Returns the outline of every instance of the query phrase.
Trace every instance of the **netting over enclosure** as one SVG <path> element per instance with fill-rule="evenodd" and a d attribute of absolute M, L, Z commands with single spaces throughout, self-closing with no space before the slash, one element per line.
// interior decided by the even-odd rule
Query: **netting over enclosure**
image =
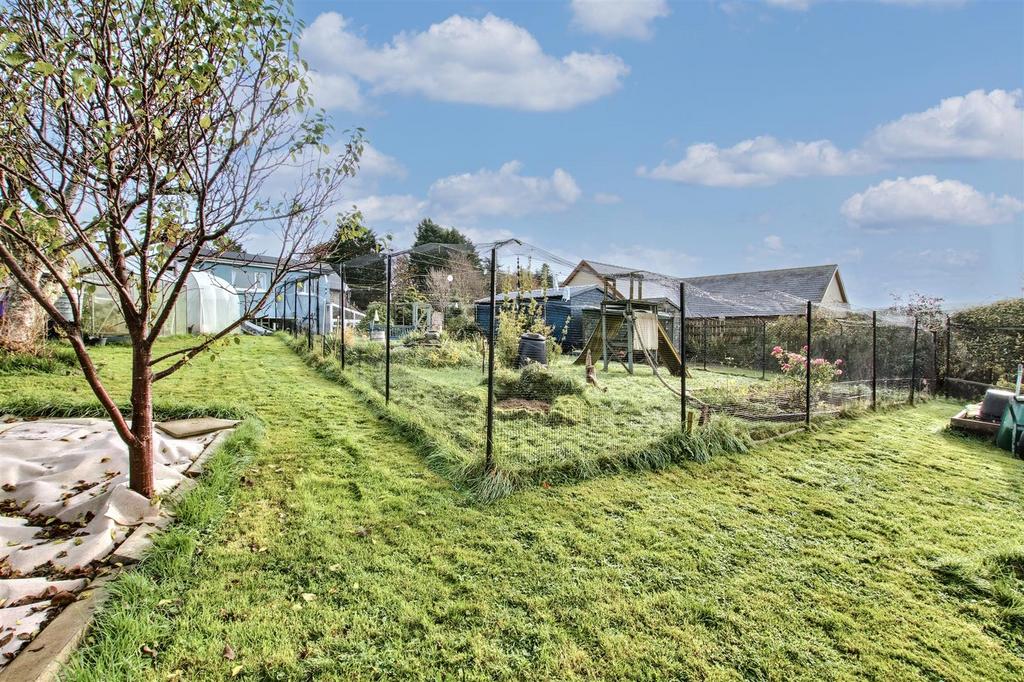
<path fill-rule="evenodd" d="M 585 476 L 594 471 L 666 461 L 671 452 L 715 433 L 708 421 L 716 415 L 734 416 L 751 434 L 790 431 L 789 422 L 805 422 L 856 408 L 907 402 L 932 393 L 938 380 L 936 334 L 911 318 L 856 309 L 837 302 L 812 302 L 790 293 L 769 289 L 717 292 L 648 271 L 617 268 L 610 274 L 584 271 L 582 266 L 516 240 L 474 247 L 464 244 L 425 244 L 405 251 L 366 255 L 335 265 L 345 293 L 335 327 L 316 338 L 313 324 L 297 325 L 303 346 L 335 360 L 353 384 L 381 400 L 434 451 L 433 460 L 453 470 L 504 486 Z M 695 437 L 680 441 L 680 429 Z"/>

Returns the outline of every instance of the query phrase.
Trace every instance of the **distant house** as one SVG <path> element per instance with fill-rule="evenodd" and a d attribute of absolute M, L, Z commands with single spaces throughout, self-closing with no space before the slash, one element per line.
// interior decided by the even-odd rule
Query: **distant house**
<path fill-rule="evenodd" d="M 750 317 L 771 317 L 801 313 L 807 300 L 821 304 L 844 305 L 849 303 L 838 265 L 832 264 L 804 267 L 683 278 L 592 261 L 582 260 L 564 281 L 567 286 L 594 284 L 608 287 L 610 296 L 619 299 L 629 298 L 664 303 L 675 310 L 679 309 L 679 282 L 685 282 L 689 287 L 686 303 L 686 316 L 725 318 Z"/>
<path fill-rule="evenodd" d="M 684 282 L 695 289 L 693 297 L 688 295 L 686 303 L 686 317 L 715 317 L 722 318 L 751 317 L 773 317 L 783 315 L 802 314 L 807 301 L 817 304 L 841 306 L 850 304 L 837 264 L 685 278 Z"/>

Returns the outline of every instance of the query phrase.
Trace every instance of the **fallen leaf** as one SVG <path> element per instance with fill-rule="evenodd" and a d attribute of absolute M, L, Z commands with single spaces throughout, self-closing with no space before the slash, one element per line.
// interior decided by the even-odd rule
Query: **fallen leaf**
<path fill-rule="evenodd" d="M 302 599 L 306 601 L 307 602 L 311 602 L 316 599 L 316 595 L 312 593 L 302 593 Z"/>
<path fill-rule="evenodd" d="M 222 655 L 226 660 L 236 660 L 236 654 L 234 650 L 229 643 L 225 643 Z"/>
<path fill-rule="evenodd" d="M 366 537 L 370 535 L 371 531 L 369 528 L 363 527 L 358 527 L 354 532 L 356 536 L 362 537 Z"/>
<path fill-rule="evenodd" d="M 241 665 L 237 665 L 232 668 L 231 673 L 231 677 L 236 677 L 242 670 L 243 666 Z"/>
<path fill-rule="evenodd" d="M 4 646 L 10 642 L 13 639 L 14 633 L 9 633 L 0 638 L 0 647 Z"/>
<path fill-rule="evenodd" d="M 155 659 L 157 654 L 156 650 L 152 648 L 147 645 L 143 645 L 140 650 L 142 654 L 146 655 L 154 659 Z"/>

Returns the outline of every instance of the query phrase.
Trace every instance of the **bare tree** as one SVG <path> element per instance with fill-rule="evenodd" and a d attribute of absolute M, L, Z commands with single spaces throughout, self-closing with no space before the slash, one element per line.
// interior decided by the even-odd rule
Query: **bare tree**
<path fill-rule="evenodd" d="M 465 310 L 477 299 L 483 297 L 488 291 L 487 279 L 480 268 L 467 253 L 453 250 L 444 257 L 445 267 L 429 269 L 424 280 L 427 298 L 436 310 L 446 310 L 453 302 Z"/>
<path fill-rule="evenodd" d="M 85 377 L 130 451 L 130 488 L 148 497 L 154 493 L 152 384 L 175 372 L 262 307 L 284 275 L 316 260 L 325 216 L 337 200 L 342 182 L 355 172 L 363 144 L 359 129 L 335 158 L 323 143 L 330 131 L 321 111 L 313 109 L 297 47 L 296 25 L 278 2 L 255 0 L 210 3 L 174 0 L 11 0 L 0 11 L 0 263 L 46 313 L 74 350 Z M 278 233 L 281 244 L 277 266 L 265 294 L 249 301 L 241 317 L 218 333 L 197 339 L 192 346 L 157 356 L 154 345 L 199 258 L 206 252 L 257 227 Z M 86 347 L 77 293 L 85 270 L 111 290 L 132 341 L 131 419 L 115 403 L 99 376 Z M 34 272 L 41 269 L 68 301 L 63 313 Z"/>

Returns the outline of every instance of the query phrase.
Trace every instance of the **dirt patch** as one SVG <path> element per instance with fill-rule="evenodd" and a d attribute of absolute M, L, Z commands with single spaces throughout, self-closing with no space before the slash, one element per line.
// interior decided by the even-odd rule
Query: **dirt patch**
<path fill-rule="evenodd" d="M 550 410 L 550 403 L 538 400 L 533 400 L 514 398 L 510 398 L 496 403 L 495 407 L 500 410 L 522 410 L 530 412 L 535 412 L 547 414 Z"/>

